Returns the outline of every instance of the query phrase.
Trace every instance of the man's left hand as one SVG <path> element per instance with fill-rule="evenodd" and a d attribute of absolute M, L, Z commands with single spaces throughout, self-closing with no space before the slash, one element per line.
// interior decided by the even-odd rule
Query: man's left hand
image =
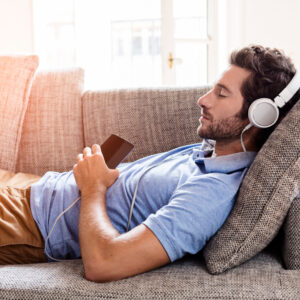
<path fill-rule="evenodd" d="M 106 192 L 107 188 L 111 186 L 115 182 L 119 175 L 119 169 L 109 169 L 106 164 L 100 147 L 98 144 L 94 144 L 91 149 L 90 147 L 86 147 L 83 149 L 83 153 L 78 154 L 77 159 L 77 163 L 73 167 L 73 171 L 76 182 L 81 192 L 91 193 L 100 192 Z"/>

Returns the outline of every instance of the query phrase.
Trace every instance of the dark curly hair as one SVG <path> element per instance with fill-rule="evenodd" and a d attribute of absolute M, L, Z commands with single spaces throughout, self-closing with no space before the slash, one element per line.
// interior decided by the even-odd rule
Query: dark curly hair
<path fill-rule="evenodd" d="M 257 45 L 251 45 L 240 50 L 232 52 L 230 59 L 230 64 L 249 70 L 252 74 L 243 82 L 241 89 L 241 93 L 244 98 L 244 103 L 239 116 L 244 119 L 248 117 L 248 108 L 253 101 L 260 98 L 269 98 L 273 99 L 284 89 L 294 76 L 296 71 L 295 67 L 290 58 L 285 55 L 283 51 Z M 300 90 L 299 90 L 288 103 L 284 107 L 279 109 L 279 119 L 272 127 L 260 130 L 258 135 L 255 140 L 256 144 L 260 149 L 269 136 L 289 111 L 300 98 Z"/>

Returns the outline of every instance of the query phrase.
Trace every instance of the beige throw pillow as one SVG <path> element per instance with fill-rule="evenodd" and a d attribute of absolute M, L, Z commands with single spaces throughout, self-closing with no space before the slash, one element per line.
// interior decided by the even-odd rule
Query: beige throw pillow
<path fill-rule="evenodd" d="M 267 246 L 275 236 L 279 230 L 290 207 L 292 202 L 299 193 L 300 183 L 300 129 L 300 101 L 298 101 L 292 109 L 271 135 L 259 152 L 249 169 L 243 181 L 233 209 L 227 220 L 218 232 L 213 236 L 204 249 L 203 253 L 209 273 L 217 274 L 236 266 L 251 258 Z"/>
<path fill-rule="evenodd" d="M 30 56 L 0 56 L 0 111 L 1 115 L 0 120 L 0 168 L 14 172 L 19 149 L 19 145 L 21 136 L 24 117 L 34 76 L 39 63 L 38 57 L 34 55 Z"/>
<path fill-rule="evenodd" d="M 61 70 L 43 71 L 38 72 L 33 84 L 29 102 L 24 121 L 23 131 L 20 145 L 20 149 L 16 169 L 17 172 L 36 174 L 41 176 L 48 171 L 54 171 L 61 172 L 71 170 L 76 161 L 77 154 L 82 152 L 83 148 L 83 129 L 81 96 L 83 91 L 84 77 L 84 71 L 80 68 L 70 68 Z"/>

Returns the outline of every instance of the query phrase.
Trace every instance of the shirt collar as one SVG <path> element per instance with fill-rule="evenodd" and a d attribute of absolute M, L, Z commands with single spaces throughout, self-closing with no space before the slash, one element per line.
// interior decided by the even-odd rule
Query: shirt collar
<path fill-rule="evenodd" d="M 196 150 L 194 154 L 195 163 L 200 164 L 204 164 L 207 172 L 214 172 L 229 173 L 237 170 L 246 168 L 250 166 L 257 154 L 257 152 L 253 152 L 249 151 L 245 152 L 240 152 L 232 154 L 214 157 L 204 157 L 213 151 L 215 145 L 215 141 L 211 140 L 204 139 L 202 145 L 201 143 L 200 149 Z"/>

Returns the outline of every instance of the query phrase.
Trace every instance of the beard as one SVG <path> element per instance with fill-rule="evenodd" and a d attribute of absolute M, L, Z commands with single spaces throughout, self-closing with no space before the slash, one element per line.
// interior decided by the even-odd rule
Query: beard
<path fill-rule="evenodd" d="M 202 121 L 197 129 L 198 135 L 202 138 L 216 140 L 224 140 L 224 139 L 228 140 L 235 139 L 240 136 L 242 131 L 246 125 L 239 113 L 235 115 L 215 122 L 211 119 Z"/>

